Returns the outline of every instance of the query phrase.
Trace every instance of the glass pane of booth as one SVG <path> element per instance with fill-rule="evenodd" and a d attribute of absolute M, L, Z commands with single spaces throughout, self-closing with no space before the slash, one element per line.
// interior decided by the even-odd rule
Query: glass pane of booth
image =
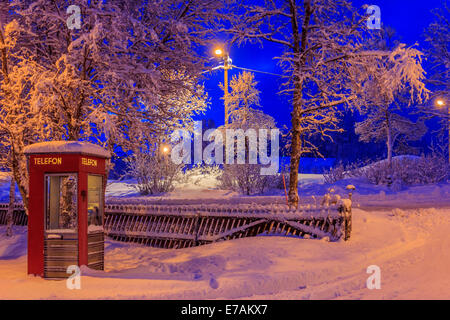
<path fill-rule="evenodd" d="M 102 231 L 103 219 L 103 201 L 102 197 L 103 191 L 103 177 L 96 175 L 88 175 L 88 231 Z"/>
<path fill-rule="evenodd" d="M 46 176 L 46 227 L 47 231 L 54 231 L 71 230 L 75 231 L 77 227 L 77 178 L 76 174 L 67 174 L 65 175 L 50 175 Z"/>

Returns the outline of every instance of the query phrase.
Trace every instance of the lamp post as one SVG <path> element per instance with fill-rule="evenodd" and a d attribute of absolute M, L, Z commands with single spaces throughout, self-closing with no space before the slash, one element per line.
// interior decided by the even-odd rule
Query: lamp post
<path fill-rule="evenodd" d="M 229 121 L 228 108 L 228 70 L 233 68 L 241 70 L 251 72 L 255 72 L 275 76 L 283 76 L 279 74 L 263 71 L 246 68 L 240 67 L 232 64 L 232 60 L 229 56 L 228 52 L 222 48 L 216 48 L 214 51 L 214 55 L 219 58 L 223 59 L 223 65 L 215 67 L 210 70 L 224 69 L 224 97 L 225 121 L 225 126 L 227 126 Z M 210 58 L 210 60 L 212 59 L 214 58 Z M 210 71 L 205 71 L 208 72 Z"/>
<path fill-rule="evenodd" d="M 448 126 L 449 144 L 448 149 L 449 155 L 448 153 L 449 159 L 448 158 L 450 164 L 450 107 L 443 98 L 440 98 L 436 100 L 436 104 L 438 108 L 444 108 L 446 105 L 447 109 L 447 113 L 449 118 L 448 121 Z"/>
<path fill-rule="evenodd" d="M 232 67 L 232 61 L 227 52 L 220 48 L 217 48 L 214 52 L 217 57 L 219 57 L 223 59 L 223 64 L 222 68 L 224 69 L 224 118 L 225 128 L 228 124 L 228 72 Z"/>

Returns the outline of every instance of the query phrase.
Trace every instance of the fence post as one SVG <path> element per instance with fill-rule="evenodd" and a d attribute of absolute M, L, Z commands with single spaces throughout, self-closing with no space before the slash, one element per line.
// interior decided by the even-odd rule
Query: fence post
<path fill-rule="evenodd" d="M 196 215 L 194 224 L 195 224 L 194 230 L 195 238 L 194 242 L 195 246 L 197 246 L 199 245 L 198 240 L 200 220 L 200 212 L 197 212 Z"/>
<path fill-rule="evenodd" d="M 346 241 L 350 239 L 352 228 L 352 215 L 351 206 L 349 207 L 345 206 L 344 204 L 340 205 L 338 211 L 339 209 L 340 216 L 342 217 L 342 221 L 341 230 L 342 238 Z"/>

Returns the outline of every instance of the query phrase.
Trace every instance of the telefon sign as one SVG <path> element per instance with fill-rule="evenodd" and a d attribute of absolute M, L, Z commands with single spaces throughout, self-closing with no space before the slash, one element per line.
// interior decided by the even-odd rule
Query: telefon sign
<path fill-rule="evenodd" d="M 37 165 L 61 165 L 62 163 L 62 158 L 60 157 L 36 157 L 38 158 L 34 158 L 34 164 Z"/>

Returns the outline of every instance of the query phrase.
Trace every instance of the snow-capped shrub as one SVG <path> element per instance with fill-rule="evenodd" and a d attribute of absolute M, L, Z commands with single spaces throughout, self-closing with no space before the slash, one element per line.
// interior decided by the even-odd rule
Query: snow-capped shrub
<path fill-rule="evenodd" d="M 283 185 L 281 174 L 271 175 L 261 175 L 260 171 L 262 166 L 258 164 L 231 164 L 229 165 L 224 165 L 223 175 L 220 177 L 221 187 L 225 189 L 229 189 L 246 195 L 259 194 L 263 193 L 271 189 L 280 189 Z"/>
<path fill-rule="evenodd" d="M 371 183 L 378 185 L 387 185 L 393 188 L 401 188 L 402 185 L 425 184 L 430 184 L 444 181 L 450 177 L 450 166 L 445 155 L 437 153 L 420 157 L 414 156 L 400 156 L 392 158 L 392 164 L 390 167 L 387 160 L 383 160 L 364 165 L 360 164 L 350 164 L 345 166 L 341 163 L 325 172 L 324 179 L 326 183 L 332 184 L 345 178 L 353 178 L 364 177 Z"/>
<path fill-rule="evenodd" d="M 446 158 L 436 154 L 433 154 L 428 156 L 414 157 L 399 157 L 393 158 L 392 164 L 391 168 L 386 160 L 380 161 L 365 167 L 362 174 L 372 183 L 377 184 L 398 185 L 430 184 L 444 181 L 449 178 L 450 167 Z"/>
<path fill-rule="evenodd" d="M 377 185 L 384 184 L 388 184 L 388 178 L 390 175 L 391 171 L 390 169 L 387 161 L 379 161 L 365 167 L 363 171 L 363 176 L 370 182 Z M 393 167 L 395 162 L 396 164 L 397 162 L 398 161 L 393 161 Z"/>
<path fill-rule="evenodd" d="M 345 178 L 345 168 L 341 161 L 337 166 L 333 167 L 332 166 L 329 170 L 325 170 L 324 175 L 323 173 L 324 179 L 326 183 L 332 184 L 336 182 Z"/>
<path fill-rule="evenodd" d="M 419 180 L 418 184 L 419 183 L 429 184 L 444 181 L 450 178 L 450 166 L 446 157 L 433 155 L 426 157 L 421 157 L 417 164 L 416 170 L 417 172 L 417 180 Z"/>
<path fill-rule="evenodd" d="M 170 160 L 169 156 L 165 156 L 157 154 L 145 153 L 135 153 L 128 161 L 128 167 L 127 174 L 131 176 L 137 180 L 136 188 L 141 195 L 156 194 L 166 192 L 173 190 L 175 178 L 181 173 L 182 165 L 175 164 Z"/>
<path fill-rule="evenodd" d="M 335 167 L 331 167 L 330 169 L 325 171 L 323 175 L 326 183 L 332 184 L 336 182 L 345 178 L 358 177 L 363 176 L 363 169 L 364 163 L 358 163 L 348 164 L 344 166 L 342 162 L 339 162 Z"/>
<path fill-rule="evenodd" d="M 206 179 L 213 180 L 218 180 L 221 175 L 222 175 L 223 171 L 218 165 L 196 165 L 189 169 L 185 169 L 183 173 L 176 177 L 176 182 L 180 184 L 188 184 L 199 185 L 205 182 Z M 211 188 L 211 185 L 207 186 Z"/>

